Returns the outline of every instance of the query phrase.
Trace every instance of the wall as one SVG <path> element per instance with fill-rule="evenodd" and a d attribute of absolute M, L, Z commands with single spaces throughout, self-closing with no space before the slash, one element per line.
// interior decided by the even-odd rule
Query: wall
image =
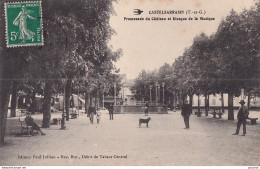
<path fill-rule="evenodd" d="M 210 95 L 209 98 L 209 103 L 210 107 L 217 107 L 221 106 L 221 94 L 216 94 L 214 95 Z M 251 98 L 250 102 L 250 106 L 253 107 L 260 107 L 260 98 L 258 97 L 254 97 L 256 98 Z M 239 102 L 241 99 L 241 97 L 234 97 L 233 99 L 234 103 L 234 107 L 238 107 L 240 106 Z M 198 106 L 198 97 L 199 96 L 195 95 L 193 97 L 193 106 L 196 107 Z M 200 106 L 203 107 L 205 106 L 205 97 L 202 95 L 200 95 Z M 228 94 L 224 94 L 224 106 L 227 107 L 228 105 Z M 246 96 L 245 95 L 244 100 L 246 103 L 247 106 L 248 97 Z"/>

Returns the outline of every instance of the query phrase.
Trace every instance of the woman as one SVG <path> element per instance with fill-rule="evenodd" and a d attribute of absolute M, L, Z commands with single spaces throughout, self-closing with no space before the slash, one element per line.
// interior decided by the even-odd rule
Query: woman
<path fill-rule="evenodd" d="M 20 11 L 18 15 L 13 22 L 13 24 L 17 26 L 19 25 L 19 29 L 20 33 L 19 39 L 21 39 L 23 43 L 27 40 L 32 40 L 33 43 L 34 39 L 35 33 L 28 29 L 27 28 L 27 18 L 29 18 L 34 20 L 37 19 L 33 17 L 28 14 L 34 12 L 30 10 L 27 10 L 25 6 L 26 5 L 22 5 L 21 9 L 23 10 L 21 11 Z"/>

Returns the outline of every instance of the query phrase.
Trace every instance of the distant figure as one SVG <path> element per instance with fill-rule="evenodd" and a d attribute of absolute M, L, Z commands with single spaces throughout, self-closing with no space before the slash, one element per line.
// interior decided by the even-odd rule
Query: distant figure
<path fill-rule="evenodd" d="M 246 106 L 243 105 L 245 104 L 244 100 L 241 100 L 239 103 L 241 104 L 241 108 L 240 106 L 237 116 L 238 121 L 237 123 L 237 127 L 236 132 L 232 135 L 238 135 L 239 133 L 240 127 L 243 122 L 243 132 L 242 136 L 245 136 L 246 132 L 246 118 L 248 117 L 249 113 L 249 112 Z"/>
<path fill-rule="evenodd" d="M 88 116 L 90 120 L 91 124 L 93 124 L 94 113 L 95 114 L 96 114 L 96 110 L 94 104 L 95 103 L 91 103 L 91 105 L 88 110 Z"/>
<path fill-rule="evenodd" d="M 182 108 L 181 115 L 183 116 L 185 125 L 187 127 L 184 129 L 189 129 L 189 117 L 192 112 L 192 107 L 190 104 L 189 105 L 187 100 L 185 100 L 183 105 Z"/>
<path fill-rule="evenodd" d="M 29 113 L 26 117 L 25 119 L 26 125 L 31 126 L 32 126 L 33 131 L 34 130 L 37 130 L 37 132 L 40 132 L 42 136 L 43 135 L 47 135 L 46 134 L 42 132 L 39 126 L 35 123 L 33 118 L 31 117 L 31 113 Z"/>
<path fill-rule="evenodd" d="M 148 116 L 148 112 L 149 106 L 148 101 L 145 105 L 145 111 L 144 109 L 145 115 L 146 116 Z"/>
<path fill-rule="evenodd" d="M 30 98 L 26 100 L 27 104 L 26 102 L 26 107 L 28 111 L 31 111 L 32 99 Z"/>
<path fill-rule="evenodd" d="M 97 124 L 98 123 L 100 122 L 100 118 L 101 114 L 100 108 L 97 108 L 96 116 L 97 120 Z"/>
<path fill-rule="evenodd" d="M 108 108 L 110 120 L 113 120 L 113 110 L 114 112 L 113 106 L 111 103 Z"/>

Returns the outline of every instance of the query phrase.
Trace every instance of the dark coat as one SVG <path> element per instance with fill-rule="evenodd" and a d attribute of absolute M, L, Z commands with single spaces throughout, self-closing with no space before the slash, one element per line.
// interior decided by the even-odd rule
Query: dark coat
<path fill-rule="evenodd" d="M 94 108 L 96 107 L 90 106 L 88 110 L 88 114 L 94 113 L 95 115 L 96 113 L 96 109 Z"/>
<path fill-rule="evenodd" d="M 244 106 L 244 105 L 240 107 L 237 115 L 237 119 L 243 119 L 244 120 L 248 117 L 249 113 L 249 112 L 246 106 Z"/>
<path fill-rule="evenodd" d="M 25 120 L 26 124 L 26 125 L 31 126 L 32 126 L 33 130 L 40 130 L 40 127 L 35 123 L 33 118 L 30 116 L 26 116 Z"/>
<path fill-rule="evenodd" d="M 111 104 L 108 108 L 109 114 L 113 114 L 113 106 Z"/>
<path fill-rule="evenodd" d="M 184 116 L 190 116 L 190 115 L 192 112 L 192 106 L 189 104 L 184 104 L 182 107 L 181 115 Z"/>

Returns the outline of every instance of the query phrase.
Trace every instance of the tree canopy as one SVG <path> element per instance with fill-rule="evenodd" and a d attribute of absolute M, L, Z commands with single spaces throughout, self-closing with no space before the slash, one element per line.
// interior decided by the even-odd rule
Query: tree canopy
<path fill-rule="evenodd" d="M 170 93 L 174 92 L 179 93 L 181 97 L 191 96 L 194 94 L 201 94 L 205 95 L 217 93 L 228 93 L 232 97 L 235 95 L 240 95 L 241 89 L 245 89 L 246 93 L 260 95 L 259 91 L 260 81 L 260 69 L 259 65 L 260 55 L 260 27 L 259 23 L 260 15 L 260 3 L 256 3 L 256 6 L 237 14 L 234 10 L 231 10 L 228 16 L 222 20 L 215 33 L 209 36 L 204 33 L 202 33 L 194 37 L 192 45 L 185 49 L 183 55 L 178 57 L 171 66 L 168 64 L 163 65 L 159 70 L 152 73 L 144 71 L 141 72 L 136 80 L 132 91 L 135 91 L 136 97 L 139 98 L 143 96 L 147 100 L 148 97 L 146 93 L 149 88 L 146 86 L 153 85 L 155 81 L 166 83 L 166 92 Z"/>
<path fill-rule="evenodd" d="M 102 0 L 98 1 L 94 0 L 78 0 L 76 4 L 73 0 L 46 0 L 42 2 L 42 12 L 43 28 L 44 46 L 39 46 L 27 47 L 7 48 L 5 44 L 5 31 L 0 32 L 0 58 L 1 62 L 0 69 L 0 100 L 1 104 L 0 109 L 0 122 L 1 132 L 0 130 L 1 144 L 4 140 L 5 127 L 8 101 L 7 97 L 12 90 L 16 89 L 35 94 L 44 94 L 43 119 L 42 127 L 49 127 L 51 112 L 50 114 L 51 95 L 57 93 L 62 93 L 64 84 L 66 87 L 65 97 L 67 114 L 68 114 L 69 98 L 72 92 L 79 91 L 83 93 L 98 93 L 105 90 L 109 93 L 109 88 L 112 88 L 115 78 L 112 72 L 116 70 L 114 64 L 122 54 L 121 48 L 115 51 L 108 44 L 111 38 L 115 33 L 109 23 L 110 16 L 114 14 L 113 4 L 117 0 Z M 1 11 L 0 24 L 1 30 L 5 30 L 4 11 Z M 0 5 L 4 6 L 5 0 L 0 2 Z M 15 81 L 16 88 L 12 87 Z M 61 80 L 66 78 L 66 82 Z"/>

